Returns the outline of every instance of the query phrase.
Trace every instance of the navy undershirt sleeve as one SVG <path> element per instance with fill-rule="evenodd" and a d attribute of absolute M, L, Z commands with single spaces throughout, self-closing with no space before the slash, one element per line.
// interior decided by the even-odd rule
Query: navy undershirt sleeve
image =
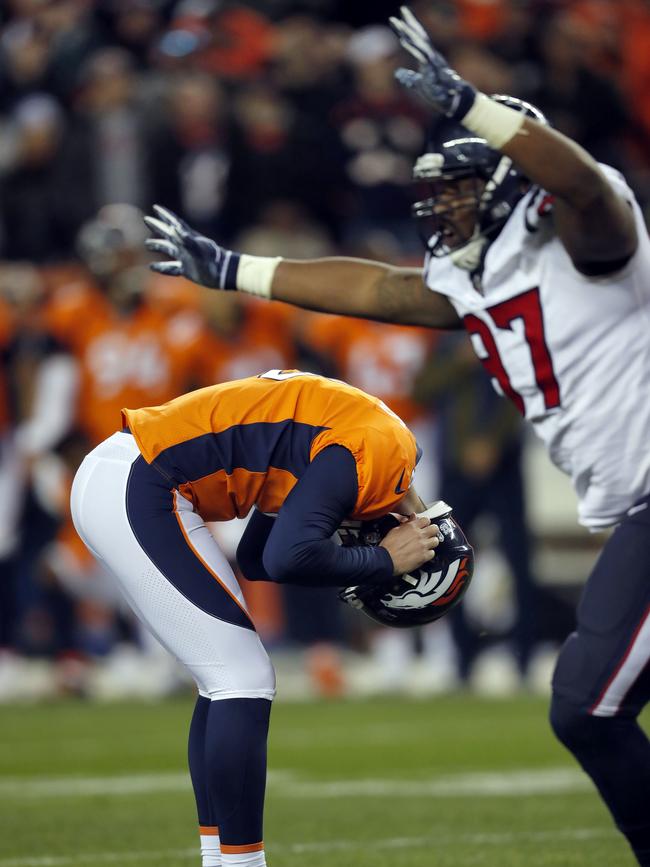
<path fill-rule="evenodd" d="M 251 581 L 269 581 L 273 580 L 265 570 L 262 558 L 269 535 L 275 524 L 276 519 L 254 509 L 239 543 L 236 554 L 237 562 L 245 578 Z"/>
<path fill-rule="evenodd" d="M 287 498 L 275 520 L 256 513 L 251 520 L 239 546 L 237 556 L 244 575 L 252 580 L 271 580 L 308 586 L 343 586 L 390 578 L 393 572 L 392 560 L 386 548 L 368 546 L 342 547 L 330 538 L 353 510 L 358 490 L 356 464 L 351 453 L 341 446 L 330 446 L 322 451 L 311 463 Z"/>

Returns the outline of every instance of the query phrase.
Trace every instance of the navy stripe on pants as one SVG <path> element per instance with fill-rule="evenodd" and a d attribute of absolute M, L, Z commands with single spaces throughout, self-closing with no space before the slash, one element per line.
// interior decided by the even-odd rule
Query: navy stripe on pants
<path fill-rule="evenodd" d="M 199 558 L 189 545 L 177 518 L 174 501 L 174 493 L 162 475 L 140 456 L 133 462 L 127 486 L 126 503 L 128 519 L 139 544 L 160 571 L 174 587 L 196 606 L 206 613 L 220 620 L 249 629 L 254 630 L 254 626 L 248 615 Z"/>

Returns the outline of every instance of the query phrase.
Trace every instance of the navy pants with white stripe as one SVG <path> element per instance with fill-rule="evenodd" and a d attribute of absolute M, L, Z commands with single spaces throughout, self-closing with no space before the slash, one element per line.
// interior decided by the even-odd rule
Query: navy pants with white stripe
<path fill-rule="evenodd" d="M 650 742 L 636 719 L 650 699 L 650 499 L 649 495 L 632 507 L 606 543 L 585 588 L 577 613 L 577 628 L 564 645 L 554 674 L 551 723 L 557 736 L 574 755 L 593 780 L 622 832 L 627 838 L 640 864 L 650 867 Z"/>

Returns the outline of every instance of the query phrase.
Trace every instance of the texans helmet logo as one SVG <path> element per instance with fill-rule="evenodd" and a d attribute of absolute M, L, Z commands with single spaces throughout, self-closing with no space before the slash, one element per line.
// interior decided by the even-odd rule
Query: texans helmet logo
<path fill-rule="evenodd" d="M 462 588 L 469 573 L 466 568 L 467 558 L 459 558 L 450 564 L 447 572 L 443 576 L 443 571 L 430 572 L 423 570 L 419 570 L 420 576 L 415 586 L 398 595 L 389 594 L 382 600 L 388 609 L 419 609 L 429 605 L 437 606 L 446 605 L 456 597 Z"/>

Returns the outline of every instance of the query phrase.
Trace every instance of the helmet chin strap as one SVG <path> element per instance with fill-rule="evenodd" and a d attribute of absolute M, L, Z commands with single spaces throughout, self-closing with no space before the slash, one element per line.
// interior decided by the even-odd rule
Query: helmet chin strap
<path fill-rule="evenodd" d="M 452 262 L 458 267 L 471 272 L 475 270 L 479 267 L 484 249 L 488 239 L 475 227 L 473 235 L 464 245 L 454 250 L 449 254 Z"/>

